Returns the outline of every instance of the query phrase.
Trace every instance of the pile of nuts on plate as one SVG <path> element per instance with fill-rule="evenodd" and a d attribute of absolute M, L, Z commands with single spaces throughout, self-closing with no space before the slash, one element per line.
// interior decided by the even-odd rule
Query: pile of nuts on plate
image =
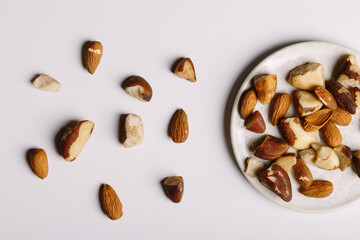
<path fill-rule="evenodd" d="M 66 128 L 63 132 L 60 144 L 61 154 L 64 159 L 69 162 L 74 161 L 79 155 L 90 137 L 94 127 L 94 123 L 88 120 L 84 120 Z M 142 120 L 140 117 L 134 114 L 128 114 L 121 117 L 120 137 L 120 141 L 126 149 L 140 144 L 144 137 L 144 130 Z M 114 189 L 108 184 L 101 185 L 101 205 L 103 210 L 108 217 L 113 220 L 119 219 L 123 214 L 123 207 L 121 202 Z M 143 102 L 149 102 L 152 97 L 152 89 L 149 83 L 143 78 L 139 76 L 133 76 L 123 82 L 122 86 L 129 95 Z M 169 133 L 173 142 L 178 143 L 182 143 L 187 140 L 189 133 L 189 127 L 187 115 L 183 109 L 179 109 L 175 113 L 172 118 L 169 125 L 170 130 Z M 90 74 L 94 74 L 99 64 L 103 54 L 103 47 L 101 43 L 97 41 L 85 43 L 83 54 L 84 65 Z M 169 199 L 175 203 L 179 203 L 182 199 L 184 188 L 184 182 L 182 176 L 173 176 L 165 178 L 162 182 L 165 192 Z M 43 149 L 31 149 L 29 156 L 30 165 L 34 172 L 39 178 L 43 179 L 48 176 L 48 161 L 46 153 Z M 177 62 L 174 70 L 174 74 L 191 82 L 196 82 L 196 76 L 194 66 L 190 58 L 183 58 Z M 36 77 L 32 83 L 37 88 L 44 91 L 57 92 L 61 89 L 61 84 L 50 76 L 43 74 Z"/>
<path fill-rule="evenodd" d="M 299 192 L 307 197 L 320 198 L 328 197 L 333 191 L 333 184 L 327 180 L 315 180 L 307 164 L 312 164 L 324 170 L 331 171 L 339 168 L 342 172 L 352 164 L 355 172 L 360 178 L 360 151 L 353 153 L 349 146 L 342 145 L 342 135 L 337 126 L 348 126 L 352 119 L 352 115 L 356 113 L 356 109 L 360 109 L 360 89 L 356 86 L 360 86 L 360 69 L 354 56 L 350 55 L 343 59 L 335 79 L 325 82 L 323 64 L 313 62 L 299 66 L 291 70 L 288 75 L 287 80 L 292 86 L 302 90 L 295 90 L 294 97 L 294 106 L 299 116 L 285 117 L 291 104 L 291 95 L 284 93 L 275 95 L 277 84 L 277 76 L 273 74 L 255 76 L 254 81 L 254 89 L 247 90 L 240 103 L 240 117 L 245 120 L 246 129 L 259 134 L 266 132 L 266 125 L 260 111 L 253 112 L 258 98 L 263 106 L 273 101 L 270 108 L 271 124 L 275 126 L 280 125 L 285 140 L 268 135 L 264 139 L 261 144 L 256 147 L 253 153 L 255 157 L 265 160 L 273 161 L 266 170 L 264 163 L 252 157 L 246 159 L 245 173 L 251 177 L 258 177 L 260 182 L 280 197 L 284 201 L 289 202 L 292 198 L 292 188 L 289 176 L 291 168 L 294 177 L 300 185 Z M 290 147 L 299 150 L 297 158 L 297 153 L 287 153 Z M 323 140 L 328 145 L 320 145 L 320 132 Z M 350 91 L 344 86 L 351 87 Z"/>

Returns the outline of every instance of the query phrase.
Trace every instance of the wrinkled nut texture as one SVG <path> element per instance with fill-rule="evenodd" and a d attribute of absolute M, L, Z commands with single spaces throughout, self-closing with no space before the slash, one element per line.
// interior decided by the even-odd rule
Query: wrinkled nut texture
<path fill-rule="evenodd" d="M 328 123 L 331 118 L 333 114 L 333 110 L 331 109 L 322 109 L 308 116 L 306 116 L 303 122 L 303 127 L 305 131 L 309 132 L 313 132 L 320 129 L 327 123 Z"/>
<path fill-rule="evenodd" d="M 296 109 L 300 115 L 302 117 L 310 115 L 315 112 L 319 110 L 320 110 L 323 105 L 323 104 L 316 96 L 311 93 L 307 91 L 301 90 L 299 90 L 295 92 L 295 97 L 296 101 L 295 106 L 296 104 Z"/>
<path fill-rule="evenodd" d="M 111 186 L 107 184 L 103 184 L 101 187 L 101 200 L 102 208 L 106 215 L 112 220 L 116 220 L 122 217 L 123 215 L 123 206 L 118 196 L 115 191 Z"/>
<path fill-rule="evenodd" d="M 309 148 L 312 143 L 316 143 L 320 141 L 318 134 L 315 132 L 306 132 L 301 124 L 300 119 L 298 118 L 284 118 L 281 122 L 282 129 L 286 138 L 288 142 L 292 147 L 296 149 L 301 150 Z"/>
<path fill-rule="evenodd" d="M 339 107 L 333 110 L 333 114 L 330 119 L 332 122 L 339 126 L 346 126 L 350 124 L 352 119 L 351 113 L 350 115 L 346 110 L 345 110 Z"/>
<path fill-rule="evenodd" d="M 334 150 L 331 148 L 327 146 L 319 145 L 312 145 L 313 149 L 315 146 L 316 157 L 314 163 L 316 166 L 325 170 L 334 170 L 338 168 L 340 163 L 338 158 Z"/>
<path fill-rule="evenodd" d="M 183 195 L 184 189 L 184 182 L 182 177 L 180 176 L 175 176 L 171 177 L 166 177 L 163 181 L 163 186 L 166 194 L 171 201 L 175 203 L 179 203 L 181 200 Z"/>
<path fill-rule="evenodd" d="M 268 104 L 271 100 L 274 97 L 277 85 L 277 77 L 274 73 L 270 75 L 260 75 L 255 77 L 254 79 L 254 83 L 258 98 L 259 98 L 260 102 L 264 105 Z"/>
<path fill-rule="evenodd" d="M 251 90 L 247 91 L 243 98 L 241 102 L 240 111 L 240 115 L 242 119 L 245 119 L 251 114 L 255 107 L 257 102 L 257 97 L 255 91 L 256 90 Z"/>
<path fill-rule="evenodd" d="M 61 140 L 62 145 L 61 150 L 63 158 L 67 161 L 71 161 L 75 160 L 80 153 L 83 148 L 88 140 L 92 132 L 94 127 L 94 123 L 91 121 L 87 120 L 79 122 L 74 128 L 67 128 L 64 133 Z"/>
<path fill-rule="evenodd" d="M 277 96 L 275 100 L 272 108 L 271 121 L 272 125 L 275 126 L 278 124 L 279 120 L 283 118 L 286 114 L 291 104 L 291 96 L 288 94 L 285 93 L 278 96 Z"/>
<path fill-rule="evenodd" d="M 275 162 L 277 164 L 289 174 L 290 174 L 290 170 L 296 163 L 296 154 L 294 153 L 285 153 L 285 154 L 278 158 Z"/>
<path fill-rule="evenodd" d="M 188 137 L 189 133 L 189 129 L 188 118 L 184 110 L 180 109 L 175 112 L 175 113 L 171 121 L 170 128 L 170 132 L 173 142 L 177 143 L 181 143 L 185 142 Z"/>
<path fill-rule="evenodd" d="M 41 74 L 32 82 L 33 86 L 39 89 L 44 91 L 55 92 L 59 92 L 59 91 L 61 88 L 61 84 L 57 81 L 49 76 L 44 74 Z"/>
<path fill-rule="evenodd" d="M 351 94 L 343 85 L 338 82 L 334 81 L 327 81 L 326 86 L 329 91 L 334 97 L 340 107 L 343 108 L 351 114 L 355 114 L 356 112 L 356 106 L 353 99 Z"/>
<path fill-rule="evenodd" d="M 281 168 L 278 164 L 274 163 L 270 167 L 260 174 L 260 178 L 259 179 L 261 183 L 262 184 L 269 189 L 279 196 L 282 199 L 286 202 L 287 202 L 291 201 L 292 197 L 292 191 L 290 179 L 288 175 L 285 170 Z"/>
<path fill-rule="evenodd" d="M 193 63 L 190 58 L 183 58 L 176 66 L 174 72 L 174 74 L 178 76 L 191 82 L 195 82 L 197 81 L 196 77 L 195 70 Z"/>
<path fill-rule="evenodd" d="M 86 68 L 90 74 L 93 74 L 96 70 L 99 64 L 103 54 L 103 47 L 101 43 L 97 41 L 93 41 L 88 44 L 84 53 L 86 55 L 84 56 L 85 66 Z"/>
<path fill-rule="evenodd" d="M 262 172 L 264 168 L 264 164 L 258 160 L 254 158 L 250 157 L 246 159 L 246 165 L 245 172 L 248 176 L 253 178 L 258 176 L 260 172 Z"/>
<path fill-rule="evenodd" d="M 360 69 L 357 63 L 356 58 L 354 55 L 349 55 L 351 56 L 348 56 L 340 71 L 340 73 L 337 79 L 338 82 L 344 85 L 354 87 L 360 85 Z"/>
<path fill-rule="evenodd" d="M 130 114 L 126 115 L 125 120 L 124 120 L 121 132 L 121 142 L 124 146 L 126 148 L 132 147 L 141 144 L 144 138 L 144 129 L 142 121 L 142 119 L 138 116 L 134 114 Z"/>
<path fill-rule="evenodd" d="M 342 171 L 346 170 L 350 165 L 352 161 L 353 155 L 353 154 L 350 148 L 344 145 L 340 145 L 334 148 L 333 149 L 337 155 L 340 163 L 339 167 L 341 170 Z"/>
<path fill-rule="evenodd" d="M 357 109 L 360 109 L 360 89 L 358 87 L 354 87 L 354 89 L 353 87 L 351 91 L 352 97 L 353 99 Z"/>
<path fill-rule="evenodd" d="M 133 76 L 125 81 L 123 85 L 124 89 L 128 94 L 137 99 L 143 102 L 148 102 L 151 100 L 153 92 L 151 87 L 149 83 L 143 78 L 139 76 Z"/>
<path fill-rule="evenodd" d="M 308 148 L 310 149 L 306 149 L 299 152 L 299 155 L 300 157 L 304 162 L 309 164 L 314 163 L 316 157 L 316 153 L 314 149 L 312 148 Z"/>
<path fill-rule="evenodd" d="M 324 69 L 322 64 L 318 63 L 307 63 L 309 64 L 302 65 L 297 67 L 290 71 L 288 78 L 288 82 L 293 86 L 301 89 L 308 90 L 314 90 L 316 86 L 325 86 L 324 73 Z"/>
<path fill-rule="evenodd" d="M 266 125 L 264 120 L 260 112 L 259 111 L 255 111 L 247 120 L 246 129 L 256 133 L 261 133 L 265 132 L 266 128 Z"/>
<path fill-rule="evenodd" d="M 335 109 L 337 108 L 337 104 L 335 99 L 331 93 L 325 88 L 321 86 L 317 86 L 315 89 L 315 94 L 322 103 L 327 107 L 331 109 Z"/>
<path fill-rule="evenodd" d="M 342 143 L 342 136 L 338 128 L 333 122 L 330 121 L 326 124 L 325 124 L 321 130 L 323 138 L 327 144 L 331 147 L 336 147 Z"/>
<path fill-rule="evenodd" d="M 295 178 L 300 185 L 301 187 L 305 188 L 309 187 L 312 183 L 313 181 L 313 177 L 311 171 L 302 159 L 297 159 L 297 161 L 295 165 L 293 167 L 293 171 Z"/>
<path fill-rule="evenodd" d="M 285 141 L 281 139 L 268 135 L 267 135 L 263 141 L 254 151 L 254 155 L 262 159 L 269 160 L 274 160 L 278 158 L 284 154 L 290 148 L 289 144 Z"/>
<path fill-rule="evenodd" d="M 32 149 L 30 152 L 30 164 L 32 169 L 37 176 L 41 179 L 43 179 L 47 177 L 48 175 L 48 159 L 46 153 L 43 149 Z"/>
<path fill-rule="evenodd" d="M 313 181 L 313 182 L 309 187 L 305 188 L 301 187 L 299 190 L 299 192 L 308 197 L 319 198 L 324 198 L 330 196 L 333 191 L 333 185 L 331 182 L 324 180 L 315 180 L 317 181 Z"/>

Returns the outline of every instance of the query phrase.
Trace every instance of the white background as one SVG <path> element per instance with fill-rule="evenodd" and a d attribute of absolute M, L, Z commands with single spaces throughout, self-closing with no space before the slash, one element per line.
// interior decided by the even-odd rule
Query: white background
<path fill-rule="evenodd" d="M 304 214 L 285 209 L 271 202 L 253 189 L 240 172 L 234 159 L 229 143 L 228 120 L 233 98 L 242 81 L 259 60 L 279 47 L 305 40 L 322 40 L 338 43 L 360 51 L 359 17 L 360 1 L 197 1 L 97 1 L 1 1 L 0 14 L 0 70 L 1 131 L 0 166 L 0 239 L 318 239 L 359 239 L 357 234 L 360 204 L 336 212 L 324 214 Z M 68 121 L 87 119 L 95 122 L 94 132 L 77 160 L 70 163 L 64 161 L 55 149 L 55 135 Z M 123 148 L 118 140 L 119 115 L 124 113 L 135 113 L 142 117 L 145 127 L 145 138 L 142 144 L 130 149 Z M 124 215 L 120 220 L 112 221 L 101 210 L 98 194 L 101 183 L 109 183 L 118 194 L 124 206 Z M 172 114 L 180 106 L 188 113 L 191 134 L 185 144 L 174 144 L 167 135 L 167 127 Z M 143 76 L 153 86 L 154 94 L 150 103 L 142 103 L 126 94 L 120 85 L 125 78 L 134 74 Z M 104 47 L 103 57 L 95 75 L 90 75 L 81 65 L 81 45 L 88 40 L 100 40 Z M 29 167 L 25 157 L 27 150 L 34 147 L 45 148 L 49 159 L 49 175 L 44 181 L 37 178 Z M 176 205 L 166 198 L 160 183 L 163 177 L 180 174 L 185 180 L 185 190 L 182 202 Z M 192 57 L 199 81 L 194 84 L 173 75 L 169 69 L 176 59 L 185 56 Z M 38 73 L 46 73 L 62 83 L 61 93 L 47 93 L 34 88 L 29 81 Z"/>

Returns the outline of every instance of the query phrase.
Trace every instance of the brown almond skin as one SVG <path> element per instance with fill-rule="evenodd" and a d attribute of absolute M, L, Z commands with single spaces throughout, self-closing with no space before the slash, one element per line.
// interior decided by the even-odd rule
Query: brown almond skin
<path fill-rule="evenodd" d="M 292 191 L 290 179 L 288 175 L 285 170 L 280 167 L 279 165 L 274 163 L 270 167 L 260 174 L 259 181 L 265 186 L 276 194 L 282 199 L 286 202 L 287 202 L 291 201 L 292 197 Z M 275 178 L 275 181 L 272 180 Z"/>
<path fill-rule="evenodd" d="M 259 111 L 255 111 L 247 120 L 246 129 L 256 133 L 261 133 L 265 132 L 266 128 L 266 125 L 264 120 L 260 112 Z"/>
<path fill-rule="evenodd" d="M 333 109 L 333 114 L 330 119 L 332 122 L 339 126 L 346 126 L 350 124 L 352 119 L 352 115 L 350 114 L 345 110 L 339 107 L 334 110 Z"/>
<path fill-rule="evenodd" d="M 268 135 L 267 135 L 265 139 L 263 141 L 254 151 L 254 155 L 257 157 L 267 160 L 274 160 L 286 153 L 290 146 L 287 142 L 281 139 Z"/>
<path fill-rule="evenodd" d="M 303 127 L 305 131 L 309 132 L 313 132 L 320 129 L 321 128 L 330 120 L 333 114 L 333 110 L 331 109 L 322 109 L 310 115 L 305 117 L 303 124 Z"/>
<path fill-rule="evenodd" d="M 323 104 L 327 107 L 331 109 L 335 109 L 337 108 L 337 104 L 335 99 L 331 93 L 325 88 L 321 86 L 317 86 L 315 89 L 315 94 Z"/>
<path fill-rule="evenodd" d="M 171 201 L 175 203 L 179 203 L 181 200 L 183 195 L 184 189 L 184 182 L 182 177 L 180 176 L 175 176 L 171 177 L 166 177 L 162 182 L 165 192 L 168 197 Z"/>
<path fill-rule="evenodd" d="M 241 102 L 240 111 L 240 115 L 242 119 L 245 119 L 251 114 L 255 107 L 257 102 L 257 96 L 255 90 L 251 89 L 252 90 L 247 91 L 243 98 Z"/>
<path fill-rule="evenodd" d="M 353 168 L 353 169 L 360 179 L 360 151 L 357 151 L 353 156 L 352 160 Z"/>
<path fill-rule="evenodd" d="M 37 176 L 41 179 L 45 179 L 48 175 L 48 161 L 46 153 L 43 149 L 32 149 L 30 152 L 30 164 L 32 169 Z"/>
<path fill-rule="evenodd" d="M 326 84 L 326 86 L 330 93 L 333 95 L 337 102 L 340 107 L 343 108 L 351 114 L 355 114 L 356 112 L 356 106 L 354 102 L 350 92 L 341 84 L 335 81 L 328 81 Z"/>
<path fill-rule="evenodd" d="M 279 123 L 279 120 L 285 116 L 291 104 L 291 96 L 288 94 L 284 93 L 278 95 L 275 100 L 272 108 L 271 121 L 272 125 L 275 126 Z"/>
<path fill-rule="evenodd" d="M 93 42 L 88 42 L 86 45 L 84 53 L 84 64 L 86 68 L 90 74 L 94 74 L 99 64 L 103 54 L 103 47 L 101 43 L 102 42 L 95 41 L 91 41 Z M 89 49 L 100 50 L 100 54 L 97 54 L 93 52 L 89 51 Z"/>
<path fill-rule="evenodd" d="M 326 143 L 331 147 L 336 147 L 342 143 L 342 136 L 338 128 L 333 122 L 330 121 L 326 124 L 325 124 L 321 130 L 322 135 Z"/>
<path fill-rule="evenodd" d="M 171 121 L 170 128 L 170 134 L 173 141 L 173 142 L 178 143 L 182 143 L 186 141 L 188 137 L 189 133 L 189 129 L 188 118 L 184 110 L 180 109 L 175 112 L 175 113 Z"/>
<path fill-rule="evenodd" d="M 126 79 L 122 85 L 122 86 L 126 92 L 127 90 L 127 88 L 139 86 L 143 88 L 144 92 L 138 94 L 141 94 L 141 96 L 140 96 L 143 102 L 148 102 L 151 100 L 153 93 L 152 89 L 150 85 L 145 79 L 140 76 L 133 76 L 132 78 Z"/>
<path fill-rule="evenodd" d="M 324 198 L 330 196 L 333 191 L 333 185 L 330 181 L 322 180 L 315 180 L 317 181 L 313 181 L 313 182 L 309 187 L 305 188 L 301 187 L 299 190 L 299 192 L 308 197 L 319 198 Z"/>
<path fill-rule="evenodd" d="M 312 183 L 313 181 L 313 177 L 311 171 L 302 159 L 297 158 L 297 162 L 296 163 L 293 167 L 293 171 L 295 178 L 300 185 L 301 187 L 305 188 L 309 187 Z M 307 182 L 304 178 L 305 176 L 308 180 Z"/>
<path fill-rule="evenodd" d="M 116 220 L 122 217 L 123 215 L 123 209 L 122 211 L 123 206 L 118 196 L 115 191 L 111 186 L 107 184 L 103 184 L 100 189 L 101 195 L 101 200 L 102 208 L 105 214 L 112 220 Z"/>

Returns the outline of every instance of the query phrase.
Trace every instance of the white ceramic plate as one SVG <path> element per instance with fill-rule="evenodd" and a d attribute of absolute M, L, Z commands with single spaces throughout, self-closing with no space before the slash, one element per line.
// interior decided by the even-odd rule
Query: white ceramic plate
<path fill-rule="evenodd" d="M 259 101 L 254 109 L 260 111 L 266 123 L 266 130 L 264 134 L 257 134 L 246 130 L 243 120 L 239 117 L 238 107 L 239 101 L 244 91 L 252 87 L 252 81 L 255 76 L 261 74 L 276 74 L 278 79 L 277 88 L 276 93 L 290 93 L 297 89 L 293 87 L 285 80 L 287 75 L 291 69 L 308 62 L 318 62 L 324 65 L 324 70 L 325 80 L 330 80 L 333 69 L 338 60 L 344 55 L 353 54 L 360 61 L 360 55 L 355 51 L 346 47 L 331 43 L 323 42 L 304 42 L 285 47 L 269 56 L 257 65 L 247 77 L 244 81 L 236 96 L 232 110 L 230 131 L 233 150 L 237 161 L 246 178 L 256 189 L 269 199 L 282 206 L 291 209 L 304 212 L 326 212 L 342 208 L 352 204 L 360 198 L 360 179 L 350 167 L 343 172 L 339 169 L 332 171 L 327 171 L 320 169 L 313 165 L 308 165 L 313 175 L 314 179 L 322 179 L 332 181 L 334 188 L 333 192 L 328 198 L 319 199 L 306 197 L 298 192 L 299 185 L 294 178 L 291 171 L 290 177 L 292 185 L 293 195 L 291 202 L 285 202 L 275 194 L 263 186 L 257 178 L 251 178 L 244 173 L 245 165 L 245 159 L 254 155 L 249 149 L 254 148 L 254 142 L 267 134 L 277 137 L 283 138 L 278 127 L 273 127 L 269 120 L 269 104 L 264 106 Z M 343 127 L 339 127 L 343 137 L 343 144 L 349 146 L 353 151 L 360 150 L 360 140 L 359 114 L 357 113 L 353 118 L 352 122 L 349 126 Z M 289 117 L 296 116 L 295 109 L 291 106 L 286 116 Z M 296 152 L 295 149 L 290 148 L 288 152 Z M 262 162 L 270 162 L 265 160 Z"/>

